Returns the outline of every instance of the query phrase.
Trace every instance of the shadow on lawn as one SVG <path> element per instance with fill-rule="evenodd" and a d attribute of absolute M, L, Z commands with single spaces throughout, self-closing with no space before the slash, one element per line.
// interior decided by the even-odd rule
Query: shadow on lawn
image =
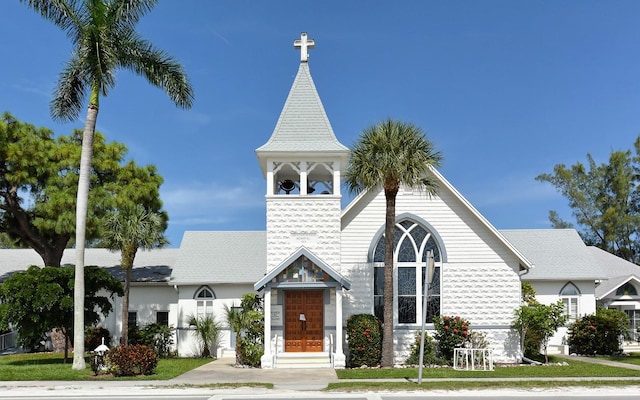
<path fill-rule="evenodd" d="M 73 362 L 73 358 L 69 357 L 65 362 L 64 358 L 39 358 L 19 359 L 10 361 L 6 363 L 6 365 L 15 366 L 41 365 L 71 365 Z M 85 360 L 88 366 L 89 360 L 88 356 Z"/>

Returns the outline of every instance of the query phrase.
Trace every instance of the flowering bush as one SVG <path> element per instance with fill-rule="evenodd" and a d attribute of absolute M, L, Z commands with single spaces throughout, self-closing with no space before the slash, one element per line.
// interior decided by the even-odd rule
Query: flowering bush
<path fill-rule="evenodd" d="M 620 352 L 620 339 L 626 331 L 628 324 L 628 320 L 625 313 L 615 310 L 607 310 L 599 308 L 595 315 L 587 315 L 576 321 L 570 325 L 568 333 L 568 343 L 572 352 L 585 355 L 611 355 Z"/>
<path fill-rule="evenodd" d="M 454 349 L 463 346 L 469 339 L 469 322 L 457 316 L 439 316 L 434 318 L 434 325 L 436 332 L 434 336 L 437 342 L 440 355 L 442 358 L 450 362 L 453 360 Z"/>
<path fill-rule="evenodd" d="M 372 366 L 376 366 L 380 364 L 382 353 L 382 328 L 380 320 L 372 314 L 354 314 L 348 319 L 346 328 L 348 337 L 349 363 L 350 367 Z"/>
<path fill-rule="evenodd" d="M 150 375 L 154 373 L 158 363 L 158 357 L 152 349 L 144 345 L 121 345 L 112 349 L 107 353 L 107 357 L 110 368 L 115 376 L 125 376 Z"/>
<path fill-rule="evenodd" d="M 442 360 L 437 358 L 435 352 L 435 347 L 433 339 L 429 334 L 425 332 L 425 340 L 423 358 L 423 365 L 438 365 L 443 364 Z M 419 357 L 421 337 L 421 331 L 416 331 L 415 336 L 415 341 L 412 345 L 410 349 L 410 354 L 404 363 L 407 365 L 419 365 Z"/>

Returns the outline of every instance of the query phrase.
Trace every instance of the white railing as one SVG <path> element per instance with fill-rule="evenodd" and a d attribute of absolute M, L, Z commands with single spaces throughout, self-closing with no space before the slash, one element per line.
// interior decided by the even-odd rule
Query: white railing
<path fill-rule="evenodd" d="M 0 335 L 0 351 L 3 351 L 7 349 L 15 347 L 15 341 L 16 333 L 17 332 L 13 331 L 2 335 Z"/>
<path fill-rule="evenodd" d="M 278 336 L 276 333 L 274 336 L 274 339 L 272 347 L 272 368 L 276 368 L 277 363 L 278 349 Z"/>
<path fill-rule="evenodd" d="M 333 369 L 334 366 L 334 343 L 333 334 L 330 334 L 329 339 L 329 350 L 330 364 Z"/>
<path fill-rule="evenodd" d="M 480 349 L 468 348 L 455 348 L 454 351 L 453 368 L 457 370 L 476 370 L 493 371 L 493 363 L 492 350 L 484 348 Z"/>

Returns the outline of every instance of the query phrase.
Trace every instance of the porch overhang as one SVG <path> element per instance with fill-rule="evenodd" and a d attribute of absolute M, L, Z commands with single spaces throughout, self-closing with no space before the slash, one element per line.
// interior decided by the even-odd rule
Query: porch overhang
<path fill-rule="evenodd" d="M 339 286 L 350 291 L 351 286 L 351 282 L 322 260 L 306 248 L 302 246 L 275 268 L 265 275 L 264 277 L 254 284 L 254 290 L 261 291 L 268 285 L 280 287 L 291 287 L 289 288 L 302 287 L 308 288 L 317 287 L 330 287 Z M 301 256 L 305 257 L 318 267 L 332 279 L 336 283 L 326 282 L 273 282 L 275 278 Z"/>

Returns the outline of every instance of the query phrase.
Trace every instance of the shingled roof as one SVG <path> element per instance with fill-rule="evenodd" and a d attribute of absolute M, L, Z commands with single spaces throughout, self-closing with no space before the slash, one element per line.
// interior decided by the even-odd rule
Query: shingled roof
<path fill-rule="evenodd" d="M 168 282 L 178 253 L 180 249 L 169 248 L 165 249 L 156 249 L 148 251 L 141 250 L 137 252 L 132 273 L 132 282 Z M 0 283 L 17 271 L 26 270 L 30 265 L 45 266 L 41 258 L 33 249 L 0 249 Z M 114 252 L 100 248 L 87 248 L 85 252 L 85 266 L 97 266 L 107 269 L 114 277 L 124 282 L 124 273 L 120 265 L 120 252 Z M 61 265 L 75 266 L 75 249 L 66 249 L 63 254 Z"/>
<path fill-rule="evenodd" d="M 183 237 L 179 253 L 172 276 L 172 284 L 206 284 L 225 283 L 252 284 L 262 278 L 266 271 L 266 231 L 186 231 Z"/>
<path fill-rule="evenodd" d="M 529 260 L 535 265 L 528 273 L 522 276 L 523 281 L 540 280 L 596 280 L 601 279 L 605 276 L 598 264 L 578 234 L 574 229 L 534 229 L 530 230 L 500 230 L 504 237 L 516 247 Z"/>
<path fill-rule="evenodd" d="M 299 69 L 275 128 L 269 140 L 256 150 L 263 172 L 266 173 L 266 155 L 290 154 L 299 152 L 324 154 L 334 153 L 346 159 L 349 154 L 349 149 L 337 140 L 323 106 L 310 73 L 308 63 L 300 63 Z"/>

